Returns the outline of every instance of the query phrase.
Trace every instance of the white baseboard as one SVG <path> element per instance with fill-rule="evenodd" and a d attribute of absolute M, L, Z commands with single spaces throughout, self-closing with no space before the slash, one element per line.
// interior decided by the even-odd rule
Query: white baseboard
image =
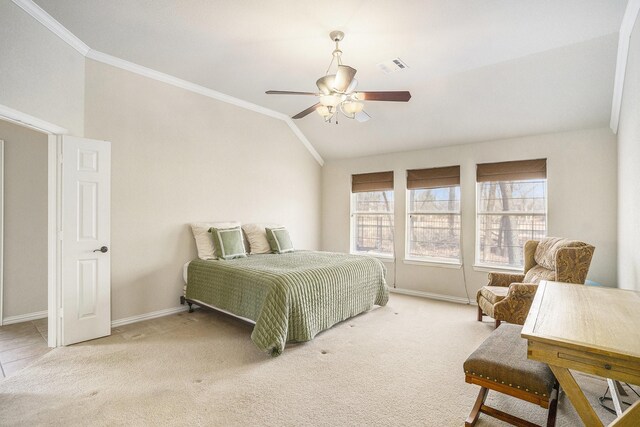
<path fill-rule="evenodd" d="M 24 314 L 22 315 L 10 316 L 3 319 L 3 325 L 7 325 L 24 322 L 42 319 L 48 317 L 48 311 L 46 310 L 44 311 Z"/>
<path fill-rule="evenodd" d="M 188 308 L 185 304 L 185 306 L 176 307 L 143 314 L 115 320 L 111 322 L 111 327 L 117 327 L 146 320 L 152 319 L 165 316 L 174 314 L 188 310 Z"/>
<path fill-rule="evenodd" d="M 458 303 L 463 304 L 470 304 L 470 301 L 466 298 L 439 294 L 421 291 L 410 290 L 406 289 L 396 288 L 389 288 L 390 292 L 395 293 L 426 298 L 446 301 Z"/>

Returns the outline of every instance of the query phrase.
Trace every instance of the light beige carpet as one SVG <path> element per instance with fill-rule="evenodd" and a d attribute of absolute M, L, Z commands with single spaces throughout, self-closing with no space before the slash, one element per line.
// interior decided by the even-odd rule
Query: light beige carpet
<path fill-rule="evenodd" d="M 119 328 L 110 337 L 52 351 L 32 365 L 10 378 L 0 381 L 0 425 L 36 425 L 217 425 L 221 426 L 260 425 L 287 426 L 312 425 L 337 426 L 401 425 L 461 426 L 474 402 L 479 387 L 464 383 L 462 362 L 492 330 L 492 323 L 475 322 L 475 307 L 392 294 L 388 305 L 344 322 L 319 335 L 311 342 L 288 346 L 280 357 L 274 358 L 259 352 L 250 340 L 251 325 L 212 311 L 179 314 Z M 545 411 L 539 407 L 490 392 L 488 403 L 539 423 L 545 420 Z M 568 399 L 562 393 L 559 406 L 558 426 L 581 425 Z M 579 375 L 579 381 L 593 401 L 606 389 L 606 383 L 599 379 Z M 495 420 L 482 416 L 478 425 L 500 425 Z M 607 423 L 612 417 L 598 408 Z"/>

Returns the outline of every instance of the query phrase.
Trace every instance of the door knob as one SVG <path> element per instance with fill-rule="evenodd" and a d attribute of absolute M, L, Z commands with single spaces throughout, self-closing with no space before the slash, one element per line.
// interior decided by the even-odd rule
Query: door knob
<path fill-rule="evenodd" d="M 102 246 L 102 247 L 93 251 L 94 252 L 99 252 L 104 253 L 108 252 L 108 247 L 106 246 Z"/>

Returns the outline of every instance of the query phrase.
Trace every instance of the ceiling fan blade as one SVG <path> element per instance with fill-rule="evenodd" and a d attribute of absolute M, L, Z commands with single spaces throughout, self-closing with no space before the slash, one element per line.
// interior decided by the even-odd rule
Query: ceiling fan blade
<path fill-rule="evenodd" d="M 376 91 L 374 92 L 369 91 L 365 92 L 357 92 L 357 97 L 359 100 L 374 101 L 384 101 L 407 102 L 411 99 L 411 95 L 409 91 Z"/>
<path fill-rule="evenodd" d="M 292 117 L 294 119 L 299 119 L 304 117 L 316 110 L 321 104 L 319 103 L 317 103 L 312 106 L 306 109 Z"/>
<path fill-rule="evenodd" d="M 338 68 L 333 86 L 336 91 L 344 93 L 347 89 L 351 83 L 357 71 L 357 70 L 349 66 L 343 65 L 339 65 Z"/>
<path fill-rule="evenodd" d="M 371 119 L 371 116 L 363 110 L 357 113 L 355 113 L 354 118 L 359 122 L 365 122 Z"/>
<path fill-rule="evenodd" d="M 269 90 L 264 93 L 268 94 L 289 95 L 318 95 L 317 93 L 307 92 L 287 91 L 271 90 Z"/>

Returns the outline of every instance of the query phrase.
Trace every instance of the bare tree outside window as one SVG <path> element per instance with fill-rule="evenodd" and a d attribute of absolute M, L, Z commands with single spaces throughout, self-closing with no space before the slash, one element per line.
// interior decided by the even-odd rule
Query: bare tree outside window
<path fill-rule="evenodd" d="M 429 189 L 415 189 L 409 190 L 408 234 L 408 257 L 437 262 L 460 262 L 460 186 L 452 186 Z"/>
<path fill-rule="evenodd" d="M 387 256 L 394 256 L 394 203 L 393 190 L 385 191 L 360 192 L 352 194 L 352 251 L 356 253 L 362 253 Z"/>
<path fill-rule="evenodd" d="M 546 236 L 546 180 L 523 180 L 521 181 L 491 181 L 478 183 L 477 232 L 477 261 L 479 265 L 501 266 L 518 269 L 523 267 L 523 248 L 525 241 L 533 239 L 539 239 Z"/>

